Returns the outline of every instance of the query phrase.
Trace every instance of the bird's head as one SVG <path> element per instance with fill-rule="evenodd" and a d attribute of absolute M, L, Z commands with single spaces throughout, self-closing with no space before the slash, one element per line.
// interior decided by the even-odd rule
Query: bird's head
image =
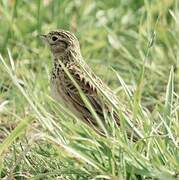
<path fill-rule="evenodd" d="M 75 35 L 69 32 L 70 31 L 61 30 L 57 30 L 55 31 L 51 31 L 47 34 L 45 35 L 41 35 L 42 39 L 44 39 L 46 43 L 47 42 L 50 47 L 52 54 L 57 58 L 62 57 L 66 55 L 68 51 L 71 51 L 77 54 L 80 54 L 80 48 L 78 40 L 75 36 Z"/>

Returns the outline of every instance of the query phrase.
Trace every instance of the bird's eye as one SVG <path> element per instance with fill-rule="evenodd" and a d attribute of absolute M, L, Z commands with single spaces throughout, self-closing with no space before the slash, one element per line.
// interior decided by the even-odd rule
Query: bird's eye
<path fill-rule="evenodd" d="M 59 38 L 55 36 L 52 36 L 52 40 L 55 41 Z"/>

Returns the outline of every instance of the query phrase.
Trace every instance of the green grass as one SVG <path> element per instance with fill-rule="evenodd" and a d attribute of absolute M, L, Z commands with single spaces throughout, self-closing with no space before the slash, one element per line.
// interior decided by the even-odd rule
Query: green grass
<path fill-rule="evenodd" d="M 140 0 L 112 0 L 108 1 L 78 0 L 73 1 L 67 0 L 51 0 L 45 5 L 43 0 L 21 0 L 11 1 L 1 0 L 0 5 L 0 123 L 0 177 L 5 179 L 9 177 L 19 179 L 27 178 L 32 179 L 54 179 L 58 178 L 67 179 L 135 179 L 179 179 L 179 58 L 179 4 L 177 0 Z M 121 102 L 121 107 L 115 107 L 111 101 L 111 106 L 115 109 L 127 109 L 132 112 L 130 117 L 119 111 L 121 125 L 120 129 L 115 128 L 113 124 L 106 131 L 110 130 L 114 136 L 101 137 L 77 118 L 67 109 L 55 101 L 50 97 L 49 78 L 52 64 L 50 53 L 38 37 L 38 34 L 45 33 L 56 28 L 63 28 L 74 32 L 79 38 L 84 59 L 92 68 L 117 94 Z M 140 140 L 135 143 L 126 138 L 126 129 L 131 129 L 141 135 Z M 135 130 L 133 124 L 139 124 Z M 90 109 L 90 104 L 86 103 Z"/>

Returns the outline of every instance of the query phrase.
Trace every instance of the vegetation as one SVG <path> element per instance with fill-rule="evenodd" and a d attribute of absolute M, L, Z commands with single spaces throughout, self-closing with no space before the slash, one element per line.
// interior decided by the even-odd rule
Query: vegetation
<path fill-rule="evenodd" d="M 1 0 L 0 5 L 0 134 L 0 177 L 5 179 L 9 178 L 26 179 L 105 179 L 162 179 L 177 179 L 179 175 L 179 152 L 178 148 L 179 138 L 179 30 L 179 2 L 175 0 L 140 0 L 112 0 L 108 1 L 82 0 L 31 0 Z M 58 28 L 67 29 L 74 32 L 80 40 L 83 57 L 92 68 L 117 94 L 121 102 L 121 107 L 132 112 L 130 117 L 118 112 L 121 120 L 121 129 L 112 127 L 113 136 L 107 137 L 101 137 L 77 118 L 63 106 L 53 100 L 50 95 L 49 78 L 52 64 L 49 50 L 44 45 L 39 38 L 38 35 Z M 136 131 L 142 135 L 139 141 L 134 142 L 126 138 L 126 129 L 129 128 L 129 123 L 138 125 Z"/>

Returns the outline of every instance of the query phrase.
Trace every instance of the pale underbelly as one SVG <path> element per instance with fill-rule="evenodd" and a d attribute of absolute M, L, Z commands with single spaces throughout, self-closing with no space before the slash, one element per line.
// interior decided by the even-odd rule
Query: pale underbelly
<path fill-rule="evenodd" d="M 55 100 L 61 105 L 66 108 L 74 115 L 79 118 L 82 118 L 83 120 L 83 114 L 82 114 L 79 112 L 71 101 L 71 100 L 65 92 L 63 87 L 62 86 L 59 82 L 59 79 L 58 82 L 54 79 L 55 80 L 51 81 L 51 93 L 54 100 Z"/>

